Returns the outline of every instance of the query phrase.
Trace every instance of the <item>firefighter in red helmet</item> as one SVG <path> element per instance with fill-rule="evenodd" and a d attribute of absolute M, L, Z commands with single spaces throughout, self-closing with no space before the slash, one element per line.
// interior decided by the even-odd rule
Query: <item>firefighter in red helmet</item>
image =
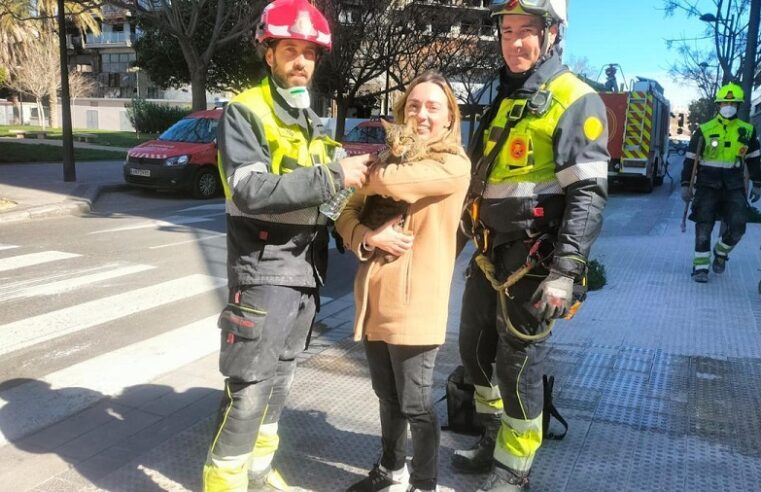
<path fill-rule="evenodd" d="M 360 188 L 365 182 L 370 155 L 363 155 L 336 159 L 337 142 L 328 137 L 319 117 L 310 109 L 309 85 L 320 55 L 332 47 L 330 27 L 325 17 L 305 0 L 275 0 L 265 7 L 256 30 L 256 40 L 261 45 L 270 74 L 259 83 L 236 96 L 226 105 L 218 130 L 218 164 L 226 198 L 229 299 L 218 320 L 221 336 L 219 367 L 226 380 L 213 439 L 203 471 L 203 490 L 209 492 L 286 490 L 287 485 L 271 464 L 279 442 L 277 426 L 295 372 L 295 356 L 305 348 L 325 275 L 328 253 L 327 219 L 318 212 L 319 206 L 345 187 Z"/>

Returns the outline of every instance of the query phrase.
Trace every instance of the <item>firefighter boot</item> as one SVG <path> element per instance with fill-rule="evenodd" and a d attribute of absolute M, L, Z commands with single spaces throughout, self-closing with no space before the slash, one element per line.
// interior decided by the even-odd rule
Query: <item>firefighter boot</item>
<path fill-rule="evenodd" d="M 708 282 L 708 271 L 704 269 L 699 269 L 701 270 L 694 270 L 692 274 L 692 277 L 694 281 L 700 283 L 704 283 Z"/>
<path fill-rule="evenodd" d="M 496 439 L 501 423 L 500 414 L 485 414 L 479 413 L 478 415 L 483 427 L 482 435 L 479 440 L 474 445 L 467 449 L 455 450 L 451 462 L 453 468 L 459 473 L 476 474 L 485 473 L 489 471 L 492 465 Z"/>
<path fill-rule="evenodd" d="M 712 269 L 714 273 L 720 274 L 724 272 L 726 267 L 726 262 L 728 261 L 728 257 L 724 255 L 715 254 L 712 264 Z"/>
<path fill-rule="evenodd" d="M 247 492 L 270 492 L 285 491 L 289 490 L 289 487 L 278 471 L 269 467 L 260 474 L 256 476 L 249 475 L 249 480 Z"/>
<path fill-rule="evenodd" d="M 528 473 L 519 473 L 514 471 L 497 465 L 486 479 L 481 485 L 477 492 L 521 492 L 529 490 L 528 479 Z"/>

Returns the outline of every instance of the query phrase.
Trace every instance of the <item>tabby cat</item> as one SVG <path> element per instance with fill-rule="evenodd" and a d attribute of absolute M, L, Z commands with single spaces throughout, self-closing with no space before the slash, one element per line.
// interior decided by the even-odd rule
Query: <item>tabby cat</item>
<path fill-rule="evenodd" d="M 387 148 L 380 152 L 378 161 L 374 164 L 372 168 L 383 167 L 389 164 L 412 164 L 418 160 L 429 159 L 444 163 L 446 154 L 462 154 L 462 147 L 451 142 L 439 141 L 429 145 L 416 133 L 415 123 L 412 119 L 405 125 L 391 123 L 381 119 L 381 123 L 385 129 Z M 372 229 L 376 229 L 394 217 L 402 215 L 398 225 L 398 229 L 402 229 L 409 210 L 409 203 L 378 195 L 372 195 L 367 197 L 360 214 L 360 223 Z M 393 260 L 397 257 L 381 250 L 387 263 Z"/>

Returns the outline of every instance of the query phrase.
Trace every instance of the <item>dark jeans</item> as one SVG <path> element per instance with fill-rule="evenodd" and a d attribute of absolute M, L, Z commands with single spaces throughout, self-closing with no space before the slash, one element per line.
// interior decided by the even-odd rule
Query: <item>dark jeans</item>
<path fill-rule="evenodd" d="M 398 470 L 405 464 L 408 422 L 412 434 L 413 457 L 410 484 L 422 489 L 435 489 L 437 482 L 437 468 L 440 433 L 437 415 L 434 409 L 432 399 L 433 369 L 439 346 L 409 346 L 391 345 L 381 341 L 364 340 L 373 389 L 379 398 L 383 453 L 379 464 L 390 470 Z"/>

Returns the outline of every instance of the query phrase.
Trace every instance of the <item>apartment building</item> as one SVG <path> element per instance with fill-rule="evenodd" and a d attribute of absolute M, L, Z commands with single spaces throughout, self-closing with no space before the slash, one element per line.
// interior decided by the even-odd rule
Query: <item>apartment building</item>
<path fill-rule="evenodd" d="M 136 59 L 134 44 L 140 33 L 129 10 L 106 4 L 102 6 L 101 34 L 88 33 L 83 36 L 79 34 L 68 36 L 69 60 L 70 68 L 87 73 L 91 73 L 97 88 L 94 97 L 111 98 L 130 98 L 138 96 L 146 98 L 162 98 L 165 93 L 152 83 L 146 73 L 135 69 L 130 66 Z"/>

